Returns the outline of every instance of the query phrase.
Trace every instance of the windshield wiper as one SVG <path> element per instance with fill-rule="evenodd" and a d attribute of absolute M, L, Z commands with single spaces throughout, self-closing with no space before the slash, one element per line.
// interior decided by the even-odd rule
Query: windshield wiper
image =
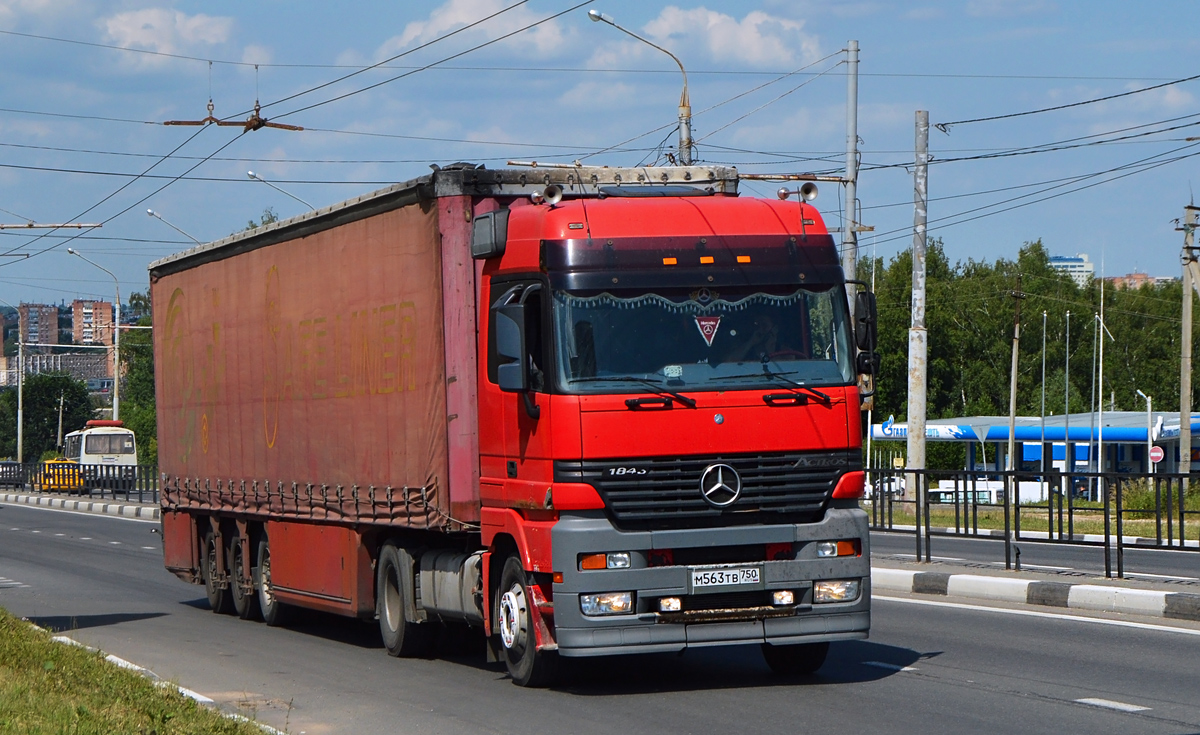
<path fill-rule="evenodd" d="M 627 376 L 589 376 L 585 377 L 567 379 L 569 383 L 582 382 L 620 381 L 640 383 L 650 388 L 652 392 L 658 395 L 671 397 L 689 408 L 696 408 L 696 400 L 689 397 L 662 387 L 660 380 Z"/>
<path fill-rule="evenodd" d="M 756 378 L 766 377 L 774 378 L 795 388 L 806 392 L 826 403 L 831 403 L 830 396 L 820 391 L 785 377 L 789 375 L 794 375 L 797 371 L 781 372 L 773 372 L 764 364 L 762 373 L 751 373 L 728 376 L 715 376 L 708 380 L 726 380 Z"/>

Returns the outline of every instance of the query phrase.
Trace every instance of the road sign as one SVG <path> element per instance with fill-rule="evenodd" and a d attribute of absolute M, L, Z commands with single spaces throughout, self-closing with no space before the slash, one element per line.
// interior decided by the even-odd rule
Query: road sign
<path fill-rule="evenodd" d="M 1163 448 L 1159 446 L 1153 446 L 1150 451 L 1149 457 L 1152 462 L 1157 464 L 1163 460 L 1165 455 Z"/>

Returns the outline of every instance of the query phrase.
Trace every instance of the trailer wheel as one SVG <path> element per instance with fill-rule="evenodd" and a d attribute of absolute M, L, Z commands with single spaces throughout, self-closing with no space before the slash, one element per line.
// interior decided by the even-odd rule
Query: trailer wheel
<path fill-rule="evenodd" d="M 228 587 L 219 586 L 218 578 L 225 572 L 217 565 L 217 547 L 215 535 L 210 531 L 204 538 L 204 556 L 201 567 L 201 572 L 205 586 L 207 600 L 213 612 L 221 614 L 230 614 L 233 610 Z"/>
<path fill-rule="evenodd" d="M 405 607 L 403 575 L 412 573 L 407 564 L 402 564 L 400 552 L 394 545 L 386 544 L 381 549 L 377 565 L 377 612 L 382 640 L 390 656 L 410 658 L 426 655 L 430 649 L 434 631 L 431 625 L 411 622 L 406 620 L 404 611 Z"/>
<path fill-rule="evenodd" d="M 230 569 L 229 593 L 234 611 L 241 620 L 250 620 L 258 617 L 258 608 L 257 599 L 253 589 L 244 592 L 241 583 L 246 562 L 242 549 L 241 537 L 231 536 L 226 555 Z"/>
<path fill-rule="evenodd" d="M 257 553 L 258 565 L 255 572 L 255 586 L 258 604 L 264 621 L 268 626 L 279 626 L 285 624 L 288 616 L 289 608 L 274 595 L 271 579 L 270 550 L 267 537 L 264 533 L 259 539 L 257 545 Z"/>
<path fill-rule="evenodd" d="M 762 650 L 765 661 L 775 674 L 785 676 L 796 676 L 813 674 L 822 666 L 826 659 L 829 648 L 829 642 L 818 643 L 787 645 L 780 645 L 762 644 Z"/>
<path fill-rule="evenodd" d="M 531 596 L 528 591 L 527 575 L 518 556 L 509 556 L 504 563 L 498 594 L 496 619 L 499 627 L 504 659 L 513 682 L 522 687 L 546 687 L 552 684 L 557 675 L 558 661 L 557 651 L 538 651 L 530 608 Z"/>

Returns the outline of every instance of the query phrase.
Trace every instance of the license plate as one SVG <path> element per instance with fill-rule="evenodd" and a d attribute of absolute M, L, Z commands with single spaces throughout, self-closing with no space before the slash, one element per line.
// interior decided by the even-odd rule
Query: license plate
<path fill-rule="evenodd" d="M 692 587 L 696 588 L 720 586 L 728 586 L 758 584 L 760 580 L 760 568 L 755 567 L 747 568 L 699 569 L 692 569 Z"/>

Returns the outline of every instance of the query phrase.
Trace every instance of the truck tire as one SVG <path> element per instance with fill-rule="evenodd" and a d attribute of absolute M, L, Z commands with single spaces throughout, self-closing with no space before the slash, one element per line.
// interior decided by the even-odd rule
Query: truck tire
<path fill-rule="evenodd" d="M 265 533 L 258 539 L 256 555 L 258 560 L 258 565 L 255 569 L 255 587 L 258 605 L 264 622 L 269 626 L 280 626 L 286 623 L 290 611 L 288 606 L 277 598 L 274 594 L 271 579 L 270 550 L 267 537 Z"/>
<path fill-rule="evenodd" d="M 230 569 L 229 591 L 232 604 L 235 613 L 241 620 L 250 620 L 258 617 L 258 608 L 257 597 L 252 589 L 244 592 L 241 583 L 246 562 L 242 550 L 241 537 L 231 536 L 226 556 Z"/>
<path fill-rule="evenodd" d="M 762 644 L 762 650 L 765 661 L 775 674 L 783 676 L 797 676 L 813 674 L 822 666 L 826 659 L 830 644 L 826 642 L 818 643 L 787 645 L 780 645 Z"/>
<path fill-rule="evenodd" d="M 420 657 L 429 654 L 433 640 L 433 625 L 409 622 L 405 616 L 405 596 L 403 576 L 412 573 L 409 565 L 402 563 L 400 552 L 394 545 L 386 544 L 381 549 L 377 565 L 376 606 L 382 640 L 389 655 L 404 658 Z"/>
<path fill-rule="evenodd" d="M 213 612 L 220 614 L 230 614 L 233 610 L 229 587 L 220 587 L 217 580 L 225 571 L 217 566 L 217 547 L 215 535 L 210 531 L 204 538 L 204 556 L 201 563 L 201 574 L 204 581 L 207 600 Z"/>
<path fill-rule="evenodd" d="M 558 662 L 558 651 L 538 651 L 530 608 L 531 602 L 526 573 L 518 556 L 510 556 L 505 561 L 500 579 L 496 609 L 496 617 L 500 631 L 502 654 L 513 682 L 522 687 L 546 687 L 552 685 L 557 676 Z"/>

